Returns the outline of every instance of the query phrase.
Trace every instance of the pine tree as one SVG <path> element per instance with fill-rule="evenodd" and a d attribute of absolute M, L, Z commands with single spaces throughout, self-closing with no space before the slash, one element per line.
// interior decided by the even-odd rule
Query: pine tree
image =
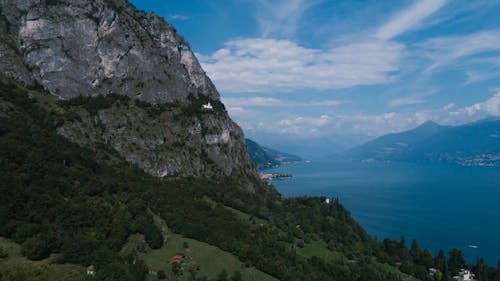
<path fill-rule="evenodd" d="M 495 271 L 494 276 L 494 281 L 500 281 L 500 261 L 498 261 L 497 268 Z"/>
<path fill-rule="evenodd" d="M 464 255 L 464 253 L 459 249 L 453 248 L 449 253 L 449 267 L 450 271 L 454 274 L 459 272 L 461 268 L 465 268 L 467 264 Z"/>
<path fill-rule="evenodd" d="M 406 247 L 405 239 L 404 236 L 401 236 L 399 244 L 399 256 L 401 260 L 405 260 L 409 258 L 408 249 Z"/>
<path fill-rule="evenodd" d="M 488 271 L 487 267 L 483 258 L 478 258 L 476 262 L 475 273 L 478 281 L 488 281 Z"/>
<path fill-rule="evenodd" d="M 412 242 L 411 247 L 409 252 L 411 257 L 412 258 L 414 262 L 419 262 L 420 258 L 421 258 L 422 254 L 421 250 L 417 241 L 414 239 Z"/>
<path fill-rule="evenodd" d="M 442 279 L 444 281 L 448 281 L 450 278 L 449 270 L 447 261 L 445 259 L 443 266 L 442 274 L 443 272 Z"/>

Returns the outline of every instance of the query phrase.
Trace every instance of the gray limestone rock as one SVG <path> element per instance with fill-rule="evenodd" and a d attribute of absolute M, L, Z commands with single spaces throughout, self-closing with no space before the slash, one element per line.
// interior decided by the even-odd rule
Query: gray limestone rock
<path fill-rule="evenodd" d="M 152 103 L 159 103 L 175 101 L 185 101 L 189 93 L 196 95 L 201 94 L 215 99 L 219 99 L 219 94 L 205 73 L 188 45 L 169 23 L 154 14 L 147 14 L 139 11 L 125 1 L 116 0 L 1 0 L 0 30 L 3 35 L 0 41 L 0 71 L 13 78 L 26 84 L 38 83 L 53 94 L 63 99 L 69 99 L 80 95 L 85 96 L 105 95 L 111 93 L 125 95 Z"/>
<path fill-rule="evenodd" d="M 78 96 L 93 97 L 113 94 L 129 96 L 131 100 L 125 105 L 117 105 L 91 113 L 80 107 L 73 108 L 80 117 L 76 120 L 68 121 L 58 128 L 59 133 L 74 142 L 84 145 L 106 143 L 115 149 L 121 156 L 155 176 L 194 176 L 207 177 L 240 174 L 257 176 L 256 166 L 249 160 L 242 130 L 229 117 L 224 109 L 201 111 L 194 115 L 184 114 L 183 109 L 192 107 L 193 100 L 205 99 L 220 103 L 217 90 L 205 73 L 188 45 L 169 23 L 156 15 L 139 11 L 124 0 L 0 0 L 0 73 L 26 85 L 41 87 L 62 100 L 69 100 Z M 167 110 L 158 115 L 148 114 L 147 110 L 137 105 L 134 100 L 161 105 L 170 105 Z"/>

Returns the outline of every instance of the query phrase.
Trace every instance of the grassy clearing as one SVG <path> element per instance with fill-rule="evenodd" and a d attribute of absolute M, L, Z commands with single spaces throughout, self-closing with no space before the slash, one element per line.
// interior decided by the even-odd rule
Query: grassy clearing
<path fill-rule="evenodd" d="M 0 246 L 8 256 L 4 258 L 0 258 L 0 271 L 4 271 L 24 269 L 27 271 L 42 270 L 54 280 L 84 280 L 86 271 L 84 267 L 72 264 L 54 264 L 53 262 L 57 255 L 52 255 L 46 259 L 38 261 L 31 261 L 22 256 L 22 250 L 20 245 L 0 236 Z"/>
<path fill-rule="evenodd" d="M 155 222 L 161 229 L 167 241 L 162 248 L 155 250 L 150 249 L 145 242 L 143 235 L 138 234 L 130 236 L 128 242 L 121 251 L 126 252 L 135 249 L 145 249 L 138 254 L 147 264 L 151 272 L 148 278 L 151 281 L 157 279 L 154 273 L 162 270 L 166 273 L 167 277 L 171 279 L 172 266 L 168 264 L 172 257 L 177 254 L 185 254 L 186 258 L 183 264 L 182 269 L 183 274 L 180 280 L 187 280 L 190 275 L 189 269 L 200 268 L 196 272 L 196 276 L 205 276 L 214 280 L 223 269 L 231 276 L 236 271 L 240 271 L 244 281 L 276 281 L 278 280 L 252 267 L 246 267 L 237 257 L 214 246 L 173 233 L 169 230 L 164 221 L 155 216 Z M 188 247 L 184 248 L 186 242 Z"/>
<path fill-rule="evenodd" d="M 342 253 L 334 251 L 328 250 L 326 242 L 321 240 L 317 240 L 319 241 L 314 241 L 310 243 L 306 243 L 303 248 L 297 248 L 297 254 L 302 257 L 306 258 L 310 258 L 314 256 L 324 259 L 328 261 L 334 262 L 338 261 L 343 258 Z M 344 257 L 346 261 L 348 259 Z"/>
<path fill-rule="evenodd" d="M 310 258 L 314 256 L 318 257 L 323 258 L 328 261 L 334 262 L 338 261 L 343 258 L 347 261 L 348 260 L 342 253 L 334 251 L 329 250 L 325 241 L 319 240 L 310 243 L 306 243 L 303 248 L 297 248 L 298 255 L 304 258 Z M 382 271 L 395 273 L 401 276 L 403 281 L 420 281 L 412 276 L 406 274 L 400 271 L 397 267 L 386 264 L 377 263 L 378 268 Z"/>
<path fill-rule="evenodd" d="M 382 271 L 383 270 L 384 270 L 388 272 L 392 272 L 396 273 L 400 275 L 403 281 L 419 281 L 421 280 L 417 279 L 414 277 L 401 272 L 396 266 L 390 266 L 392 265 L 378 263 L 378 264 Z"/>

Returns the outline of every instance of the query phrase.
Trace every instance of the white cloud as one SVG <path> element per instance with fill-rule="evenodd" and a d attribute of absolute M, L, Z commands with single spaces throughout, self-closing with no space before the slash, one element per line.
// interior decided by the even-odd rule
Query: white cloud
<path fill-rule="evenodd" d="M 447 125 L 459 125 L 474 122 L 486 118 L 494 116 L 500 116 L 500 90 L 496 94 L 484 101 L 462 107 L 457 108 L 457 106 L 453 103 L 448 104 L 439 109 L 432 109 L 424 110 L 413 113 L 407 113 L 410 115 L 418 116 L 419 118 L 417 124 L 430 120 Z"/>
<path fill-rule="evenodd" d="M 424 122 L 420 113 L 410 113 L 388 112 L 387 113 L 373 114 L 340 115 L 336 117 L 337 130 L 347 132 L 353 134 L 361 134 L 372 137 L 376 137 L 381 135 L 403 131 L 416 126 Z"/>
<path fill-rule="evenodd" d="M 365 114 L 355 115 L 335 116 L 331 117 L 332 123 L 336 122 L 340 124 L 337 130 L 353 133 L 361 133 L 373 137 L 380 136 L 389 133 L 399 132 L 411 129 L 427 121 L 431 120 L 444 125 L 459 125 L 468 123 L 494 116 L 500 116 L 500 91 L 486 101 L 456 109 L 456 106 L 452 103 L 445 106 L 439 109 L 431 109 L 412 112 L 393 112 L 377 114 Z"/>
<path fill-rule="evenodd" d="M 500 30 L 490 30 L 486 31 L 482 31 L 466 35 L 460 36 L 439 37 L 426 40 L 416 45 L 423 50 L 423 54 L 432 61 L 431 66 L 427 68 L 427 72 L 431 71 L 437 68 L 445 66 L 455 62 L 460 59 L 463 64 L 463 59 L 480 54 L 493 51 L 500 51 Z M 477 63 L 477 60 L 471 60 L 471 63 Z M 491 63 L 496 63 L 496 61 L 492 59 Z M 482 59 L 485 63 L 489 61 Z"/>
<path fill-rule="evenodd" d="M 321 90 L 345 88 L 363 85 L 381 84 L 390 82 L 392 78 L 391 73 L 398 70 L 398 62 L 404 46 L 394 42 L 378 40 L 370 40 L 358 42 L 353 42 L 327 50 L 312 49 L 303 47 L 289 40 L 283 40 L 253 38 L 249 39 L 240 39 L 227 42 L 225 47 L 208 56 L 201 56 L 202 65 L 216 85 L 222 92 L 251 92 L 274 91 L 283 92 L 304 89 L 317 89 Z"/>
<path fill-rule="evenodd" d="M 263 0 L 254 1 L 257 5 L 256 11 L 257 15 L 257 21 L 261 29 L 263 37 L 274 36 L 287 38 L 294 35 L 304 12 L 311 7 L 321 2 L 321 0 L 279 0 L 277 1 Z"/>
<path fill-rule="evenodd" d="M 458 108 L 455 104 L 451 103 L 440 108 L 421 110 L 410 112 L 385 112 L 373 114 L 336 114 L 331 112 L 314 116 L 294 115 L 278 118 L 274 114 L 272 119 L 263 118 L 264 112 L 247 110 L 242 108 L 237 108 L 238 117 L 244 118 L 240 123 L 246 132 L 254 132 L 304 138 L 329 137 L 367 136 L 372 138 L 391 133 L 396 133 L 414 128 L 427 121 L 431 120 L 444 125 L 459 125 L 472 122 L 493 116 L 500 116 L 500 90 L 485 101 Z"/>
<path fill-rule="evenodd" d="M 286 101 L 281 99 L 264 97 L 252 97 L 248 98 L 223 98 L 222 100 L 227 106 L 232 107 L 327 107 L 336 106 L 342 103 L 338 100 L 309 101 L 300 102 L 296 101 Z"/>
<path fill-rule="evenodd" d="M 450 103 L 446 105 L 443 107 L 444 112 L 445 111 L 448 111 L 456 106 L 455 105 L 454 103 Z"/>
<path fill-rule="evenodd" d="M 305 136 L 305 135 L 313 137 L 323 135 L 329 131 L 321 129 L 325 127 L 330 123 L 331 119 L 328 115 L 322 115 L 319 117 L 308 117 L 300 116 L 294 117 L 287 119 L 283 119 L 278 122 L 279 131 L 284 134 L 300 135 Z"/>
<path fill-rule="evenodd" d="M 397 14 L 390 20 L 380 27 L 375 34 L 376 37 L 383 40 L 388 40 L 396 37 L 408 31 L 416 28 L 420 25 L 422 21 L 428 17 L 433 14 L 445 5 L 449 1 L 445 0 L 420 0 L 413 5 Z"/>
<path fill-rule="evenodd" d="M 453 115 L 461 115 L 467 117 L 468 120 L 477 120 L 488 117 L 493 116 L 500 116 L 500 92 L 498 92 L 487 100 L 483 102 L 474 104 L 470 106 L 465 107 L 457 111 L 450 113 Z"/>
<path fill-rule="evenodd" d="M 403 97 L 405 98 L 400 98 L 392 100 L 388 102 L 389 106 L 394 107 L 402 106 L 419 104 L 427 102 L 423 99 L 414 97 Z"/>

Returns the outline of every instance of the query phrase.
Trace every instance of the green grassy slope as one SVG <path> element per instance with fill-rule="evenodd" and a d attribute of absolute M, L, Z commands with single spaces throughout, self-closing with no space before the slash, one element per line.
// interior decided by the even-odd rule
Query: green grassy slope
<path fill-rule="evenodd" d="M 0 270 L 5 276 L 5 280 L 16 278 L 16 280 L 23 280 L 24 276 L 38 276 L 39 280 L 49 279 L 56 280 L 76 281 L 85 280 L 86 276 L 85 267 L 73 264 L 60 264 L 54 263 L 56 256 L 54 254 L 47 258 L 42 260 L 36 261 L 29 260 L 22 255 L 22 246 L 4 237 L 0 237 L 0 248 L 8 255 L 5 257 L 0 259 Z"/>

